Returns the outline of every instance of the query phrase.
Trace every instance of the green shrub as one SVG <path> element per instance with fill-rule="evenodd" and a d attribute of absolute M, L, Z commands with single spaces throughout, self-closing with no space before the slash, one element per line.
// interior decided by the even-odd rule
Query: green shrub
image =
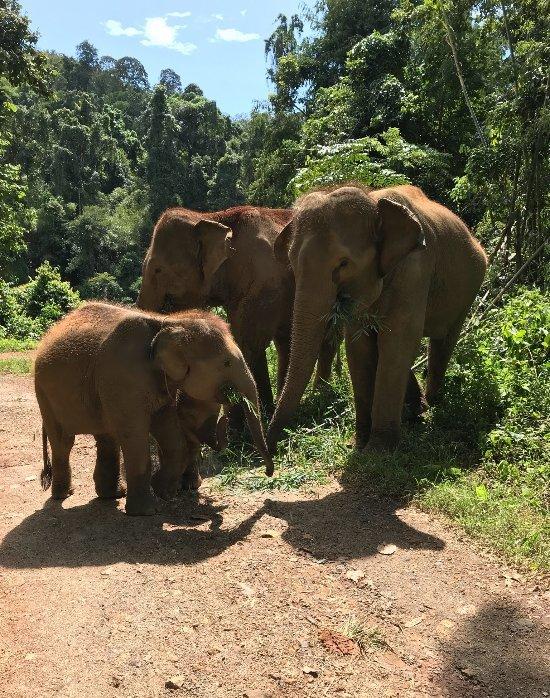
<path fill-rule="evenodd" d="M 89 278 L 80 286 L 79 291 L 81 297 L 85 299 L 94 299 L 116 301 L 122 301 L 125 296 L 124 291 L 113 275 L 107 272 L 101 272 Z"/>
<path fill-rule="evenodd" d="M 48 327 L 70 310 L 78 306 L 80 302 L 80 295 L 72 289 L 69 283 L 62 280 L 58 269 L 51 266 L 48 262 L 44 262 L 36 271 L 35 276 L 28 283 L 18 287 L 12 287 L 4 281 L 0 281 L 0 337 L 8 337 L 20 340 L 38 340 Z"/>
<path fill-rule="evenodd" d="M 45 317 L 44 328 L 48 322 L 57 319 L 70 310 L 78 306 L 80 302 L 79 293 L 73 290 L 68 282 L 62 280 L 59 270 L 47 261 L 37 268 L 34 278 L 18 290 L 24 312 L 31 318 L 38 319 Z"/>

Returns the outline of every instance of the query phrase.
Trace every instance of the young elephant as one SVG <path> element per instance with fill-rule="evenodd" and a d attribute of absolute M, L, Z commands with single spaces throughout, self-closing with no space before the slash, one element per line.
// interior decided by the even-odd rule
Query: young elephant
<path fill-rule="evenodd" d="M 223 450 L 227 444 L 227 418 L 225 414 L 220 417 L 220 404 L 216 402 L 206 402 L 193 399 L 180 391 L 177 397 L 177 413 L 181 430 L 185 440 L 187 451 L 187 466 L 183 472 L 182 481 L 182 489 L 197 490 L 203 482 L 198 469 L 201 447 L 204 443 L 217 451 Z"/>
<path fill-rule="evenodd" d="M 278 389 L 282 388 L 288 364 L 294 287 L 293 273 L 287 262 L 280 264 L 274 254 L 273 246 L 278 234 L 291 217 L 291 210 L 242 206 L 216 212 L 203 213 L 177 207 L 165 211 L 156 224 L 143 265 L 143 279 L 137 305 L 147 310 L 160 311 L 166 302 L 174 309 L 223 306 L 227 313 L 232 330 L 256 381 L 261 403 L 269 413 L 273 407 L 273 397 L 269 378 L 266 349 L 273 339 L 278 355 Z M 317 379 L 328 380 L 337 346 L 328 339 L 321 346 L 318 357 Z"/>
<path fill-rule="evenodd" d="M 283 390 L 268 432 L 268 443 L 272 449 L 299 403 L 309 380 L 324 330 L 325 318 L 338 298 L 345 299 L 350 310 L 346 326 L 346 349 L 356 407 L 356 443 L 358 448 L 393 448 L 399 439 L 402 409 L 407 388 L 412 399 L 415 386 L 411 384 L 411 367 L 423 336 L 430 337 L 426 399 L 432 405 L 440 392 L 448 363 L 465 318 L 483 280 L 487 263 L 484 251 L 463 222 L 447 208 L 431 200 L 417 187 L 405 185 L 376 190 L 351 185 L 309 193 L 296 202 L 293 219 L 280 234 L 275 244 L 275 254 L 290 261 L 296 281 L 290 363 Z M 367 330 L 378 318 L 378 332 Z"/>
<path fill-rule="evenodd" d="M 151 487 L 150 433 L 159 444 L 160 468 L 153 481 L 154 492 L 165 499 L 173 496 L 178 489 L 187 458 L 175 401 L 178 390 L 203 402 L 224 404 L 226 388 L 232 388 L 245 398 L 247 419 L 255 444 L 266 461 L 266 469 L 270 475 L 274 467 L 267 453 L 261 424 L 256 386 L 242 355 L 224 322 L 208 312 L 191 311 L 165 316 L 99 303 L 89 303 L 67 315 L 48 332 L 38 348 L 35 366 L 35 389 L 43 421 L 44 467 L 41 480 L 45 489 L 52 483 L 52 497 L 62 499 L 72 494 L 69 457 L 76 433 L 93 434 L 98 445 L 94 479 L 98 496 L 112 498 L 124 496 L 120 483 L 119 448 L 123 453 L 127 485 L 126 510 L 128 514 L 153 514 L 160 508 Z M 51 466 L 47 456 L 47 439 L 52 449 Z"/>

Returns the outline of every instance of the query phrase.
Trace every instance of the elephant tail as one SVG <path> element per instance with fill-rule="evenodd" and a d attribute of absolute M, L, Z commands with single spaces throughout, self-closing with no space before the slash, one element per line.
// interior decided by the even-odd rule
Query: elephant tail
<path fill-rule="evenodd" d="M 42 442 L 43 464 L 43 468 L 40 476 L 40 480 L 43 490 L 47 490 L 50 486 L 52 482 L 52 466 L 48 450 L 48 436 L 44 424 L 42 424 Z"/>

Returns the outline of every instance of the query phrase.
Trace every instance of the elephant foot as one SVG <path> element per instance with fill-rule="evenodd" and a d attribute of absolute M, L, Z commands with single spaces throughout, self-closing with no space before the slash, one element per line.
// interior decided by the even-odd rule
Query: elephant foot
<path fill-rule="evenodd" d="M 127 514 L 133 516 L 149 516 L 158 513 L 161 509 L 161 503 L 154 494 L 151 492 L 131 495 L 127 497 L 125 509 Z"/>
<path fill-rule="evenodd" d="M 182 475 L 181 482 L 181 486 L 183 490 L 187 491 L 198 490 L 202 483 L 202 478 L 200 474 L 197 469 L 192 469 L 187 471 Z"/>
<path fill-rule="evenodd" d="M 71 496 L 74 492 L 74 488 L 70 485 L 65 484 L 57 485 L 54 483 L 52 486 L 51 498 L 57 500 L 63 500 Z"/>
<path fill-rule="evenodd" d="M 163 475 L 161 471 L 157 471 L 152 478 L 152 485 L 154 493 L 163 500 L 169 500 L 173 499 L 177 496 L 179 488 L 179 479 L 169 478 Z"/>
<path fill-rule="evenodd" d="M 119 499 L 126 496 L 126 487 L 124 483 L 120 481 L 114 484 L 112 483 L 96 483 L 95 489 L 97 497 L 101 499 Z"/>
<path fill-rule="evenodd" d="M 399 430 L 392 430 L 372 432 L 366 445 L 362 450 L 363 453 L 368 454 L 378 454 L 392 452 L 395 450 L 399 442 Z"/>
<path fill-rule="evenodd" d="M 113 478 L 99 479 L 94 478 L 95 482 L 95 492 L 99 499 L 120 499 L 126 496 L 126 483 L 122 480 L 118 479 L 114 480 Z"/>

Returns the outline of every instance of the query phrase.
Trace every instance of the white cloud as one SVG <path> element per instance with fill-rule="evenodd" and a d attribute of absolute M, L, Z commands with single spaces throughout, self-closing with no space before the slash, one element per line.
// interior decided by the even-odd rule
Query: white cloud
<path fill-rule="evenodd" d="M 140 42 L 146 46 L 164 47 L 188 55 L 193 52 L 198 46 L 190 42 L 182 42 L 177 40 L 178 31 L 180 27 L 167 25 L 165 17 L 154 17 L 152 18 L 147 18 L 145 22 L 144 31 L 145 38 Z"/>
<path fill-rule="evenodd" d="M 115 20 L 109 19 L 104 23 L 105 29 L 106 27 L 108 33 L 113 36 L 126 36 L 130 37 L 140 35 L 144 32 L 136 28 L 132 27 L 123 27 L 121 22 Z"/>
<path fill-rule="evenodd" d="M 216 38 L 224 41 L 233 42 L 246 42 L 260 39 L 260 35 L 256 33 L 244 33 L 236 29 L 232 28 L 228 28 L 226 29 L 217 29 L 216 34 Z"/>
<path fill-rule="evenodd" d="M 240 11 L 240 13 L 243 17 L 244 16 L 247 14 L 247 9 L 244 9 Z"/>
<path fill-rule="evenodd" d="M 223 21 L 224 17 L 222 14 L 212 14 L 211 17 L 220 21 Z"/>
<path fill-rule="evenodd" d="M 190 17 L 192 13 L 190 11 L 186 11 L 184 12 L 173 12 L 167 13 L 166 17 L 172 17 L 183 18 Z"/>

